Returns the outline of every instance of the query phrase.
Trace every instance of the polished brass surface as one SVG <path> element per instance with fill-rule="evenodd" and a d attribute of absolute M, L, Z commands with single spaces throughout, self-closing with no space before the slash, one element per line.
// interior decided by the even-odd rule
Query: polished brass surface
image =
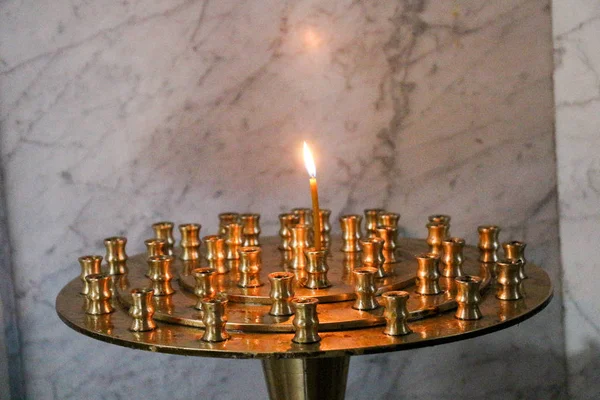
<path fill-rule="evenodd" d="M 210 268 L 214 269 L 216 273 L 221 274 L 229 273 L 230 267 L 226 262 L 225 239 L 218 235 L 207 235 L 209 236 L 204 236 L 202 240 L 205 245 L 205 258 L 207 261 Z"/>
<path fill-rule="evenodd" d="M 194 290 L 194 294 L 197 298 L 197 301 L 194 307 L 195 309 L 202 310 L 203 308 L 202 303 L 203 299 L 208 298 L 213 298 L 216 293 L 214 288 L 214 284 L 215 270 L 211 268 L 197 268 L 192 270 L 192 276 L 194 277 L 196 284 Z"/>
<path fill-rule="evenodd" d="M 304 284 L 305 287 L 311 289 L 323 289 L 332 286 L 327 276 L 329 268 L 326 257 L 327 253 L 326 249 L 318 250 L 313 247 L 308 247 L 304 252 L 307 260 L 306 269 L 307 278 Z"/>
<path fill-rule="evenodd" d="M 169 221 L 162 221 L 153 224 L 152 228 L 157 239 L 164 239 L 167 243 L 165 251 L 165 254 L 172 255 L 175 244 L 175 240 L 173 236 L 174 223 Z"/>
<path fill-rule="evenodd" d="M 85 308 L 85 313 L 92 315 L 99 315 L 112 313 L 114 309 L 110 301 L 112 296 L 109 286 L 110 284 L 110 277 L 104 274 L 91 274 L 86 276 L 86 279 L 88 283 L 89 290 L 86 297 Z"/>
<path fill-rule="evenodd" d="M 501 300 L 518 300 L 523 298 L 522 285 L 522 281 L 520 277 L 519 272 L 522 267 L 522 261 L 519 259 L 513 260 L 504 259 L 497 261 L 496 268 L 498 288 L 496 297 Z"/>
<path fill-rule="evenodd" d="M 240 257 L 239 250 L 243 243 L 242 230 L 241 224 L 237 223 L 233 223 L 226 225 L 226 233 L 225 237 L 226 251 L 226 260 L 238 260 Z"/>
<path fill-rule="evenodd" d="M 247 247 L 250 246 L 260 246 L 260 242 L 259 237 L 261 232 L 260 225 L 260 214 L 241 214 L 240 217 L 242 228 L 243 246 Z"/>
<path fill-rule="evenodd" d="M 260 275 L 262 262 L 261 255 L 262 249 L 257 246 L 247 246 L 239 248 L 240 260 L 238 286 L 242 288 L 255 288 L 263 285 L 260 279 Z"/>
<path fill-rule="evenodd" d="M 448 225 L 443 224 L 439 223 L 429 223 L 425 226 L 428 230 L 428 235 L 426 241 L 430 248 L 429 251 L 431 253 L 442 257 L 442 244 L 443 240 L 447 238 Z"/>
<path fill-rule="evenodd" d="M 397 229 L 400 218 L 400 214 L 391 212 L 382 212 L 378 214 L 378 226 L 395 228 Z"/>
<path fill-rule="evenodd" d="M 292 233 L 291 228 L 299 222 L 299 218 L 296 214 L 292 213 L 283 213 L 278 216 L 280 223 L 279 235 L 281 239 L 281 244 L 277 247 L 282 250 L 288 251 L 292 252 L 291 240 L 292 242 Z"/>
<path fill-rule="evenodd" d="M 313 210 L 310 208 L 294 208 L 290 211 L 298 217 L 298 224 L 304 224 L 309 226 L 309 230 L 311 226 L 312 228 L 313 220 L 313 214 L 312 216 Z"/>
<path fill-rule="evenodd" d="M 481 302 L 480 287 L 482 281 L 480 277 L 476 276 L 460 276 L 455 279 L 457 286 L 457 292 L 456 296 L 457 306 L 455 317 L 462 320 L 476 320 L 482 318 L 482 314 L 479 308 L 479 303 Z"/>
<path fill-rule="evenodd" d="M 384 241 L 383 245 L 383 249 L 384 263 L 388 264 L 397 262 L 396 256 L 397 240 L 398 242 L 397 233 L 397 229 L 390 227 L 384 227 L 380 226 L 377 229 L 378 236 Z"/>
<path fill-rule="evenodd" d="M 292 252 L 291 257 L 291 262 L 288 264 L 289 268 L 296 269 L 304 268 L 306 265 L 306 259 L 304 254 L 304 250 L 310 247 L 309 238 L 310 226 L 303 223 L 299 223 L 291 228 L 292 237 L 291 242 Z"/>
<path fill-rule="evenodd" d="M 179 225 L 179 229 L 181 236 L 180 244 L 181 250 L 180 258 L 185 261 L 194 260 L 198 260 L 200 257 L 200 250 L 201 242 L 199 237 L 201 228 L 201 224 L 190 223 Z"/>
<path fill-rule="evenodd" d="M 103 257 L 98 255 L 88 255 L 77 258 L 80 264 L 81 269 L 80 278 L 82 282 L 81 294 L 86 296 L 89 292 L 89 282 L 85 279 L 87 275 L 97 274 L 101 274 L 101 264 Z"/>
<path fill-rule="evenodd" d="M 206 298 L 202 301 L 203 311 L 203 322 L 205 329 L 201 340 L 205 342 L 223 342 L 230 338 L 229 334 L 226 330 L 226 324 L 227 320 L 226 313 L 227 300 L 219 297 L 213 298 Z"/>
<path fill-rule="evenodd" d="M 525 271 L 525 266 L 527 262 L 525 257 L 525 253 L 526 243 L 519 241 L 512 241 L 501 244 L 504 250 L 505 258 L 511 260 L 521 260 L 521 266 L 519 272 L 519 276 L 522 280 L 527 278 Z"/>
<path fill-rule="evenodd" d="M 319 215 L 321 232 L 321 236 L 322 244 L 323 248 L 328 249 L 330 248 L 331 240 L 331 229 L 332 229 L 330 221 L 331 210 L 327 209 L 319 209 Z"/>
<path fill-rule="evenodd" d="M 342 238 L 343 242 L 341 250 L 343 252 L 351 253 L 352 252 L 357 252 L 361 251 L 359 240 L 361 239 L 360 229 L 362 217 L 359 215 L 344 215 L 339 218 L 341 228 L 342 232 Z"/>
<path fill-rule="evenodd" d="M 142 289 L 132 289 L 131 291 L 132 305 L 129 310 L 129 316 L 132 317 L 132 322 L 129 329 L 134 332 L 142 332 L 151 331 L 156 328 L 156 324 L 153 319 L 154 311 L 154 306 L 152 301 L 153 295 L 153 289 L 144 288 Z"/>
<path fill-rule="evenodd" d="M 128 272 L 126 263 L 128 258 L 125 249 L 127 241 L 127 238 L 123 237 L 111 237 L 105 239 L 104 242 L 106 250 L 105 260 L 108 267 L 108 275 L 118 275 L 125 274 Z"/>
<path fill-rule="evenodd" d="M 372 310 L 379 307 L 375 294 L 376 294 L 375 277 L 377 269 L 369 267 L 364 267 L 353 270 L 353 272 L 355 279 L 355 285 L 356 299 L 353 308 L 360 310 Z"/>
<path fill-rule="evenodd" d="M 161 256 L 153 256 L 148 258 L 149 272 L 148 277 L 151 282 L 151 286 L 154 296 L 165 296 L 173 294 L 175 291 L 171 285 L 171 281 L 173 277 L 171 267 L 175 257 L 168 255 L 163 255 Z"/>
<path fill-rule="evenodd" d="M 416 282 L 417 286 L 416 293 L 423 295 L 436 295 L 442 293 L 439 281 L 440 274 L 439 273 L 439 264 L 440 258 L 437 254 L 431 253 L 423 253 L 416 256 L 418 265 Z"/>
<path fill-rule="evenodd" d="M 463 251 L 465 244 L 465 240 L 460 238 L 450 238 L 442 241 L 442 248 L 441 267 L 442 265 L 441 275 L 445 277 L 455 277 L 464 275 L 462 270 L 463 260 Z"/>
<path fill-rule="evenodd" d="M 239 213 L 233 212 L 226 212 L 218 214 L 219 222 L 219 230 L 218 232 L 220 236 L 227 236 L 227 226 L 234 223 L 239 223 Z"/>
<path fill-rule="evenodd" d="M 282 359 L 274 358 L 264 359 L 262 363 L 270 400 L 344 400 L 350 357 L 345 356 L 326 358 L 302 358 Z"/>
<path fill-rule="evenodd" d="M 409 293 L 405 291 L 390 291 L 382 294 L 382 298 L 385 308 L 384 317 L 386 321 L 386 326 L 383 332 L 384 334 L 392 336 L 399 336 L 406 335 L 412 332 L 407 323 L 408 317 L 410 315 L 407 308 L 407 302 L 409 298 Z"/>
<path fill-rule="evenodd" d="M 314 298 L 294 298 L 292 302 L 295 312 L 293 323 L 295 333 L 292 339 L 293 343 L 306 344 L 319 342 L 321 338 L 318 333 L 319 329 L 319 319 L 317 313 L 317 308 L 318 300 Z"/>
<path fill-rule="evenodd" d="M 448 215 L 440 214 L 436 214 L 434 215 L 430 215 L 428 218 L 429 223 L 436 224 L 446 225 L 447 226 L 446 233 L 446 238 L 450 238 L 450 225 L 451 217 Z"/>
<path fill-rule="evenodd" d="M 479 260 L 482 262 L 492 263 L 498 261 L 497 253 L 498 247 L 499 249 L 498 237 L 500 230 L 499 226 L 491 225 L 483 225 L 478 227 L 478 231 L 479 237 L 478 247 L 480 251 L 480 256 Z"/>
<path fill-rule="evenodd" d="M 378 208 L 364 210 L 365 224 L 365 232 L 366 238 L 371 238 L 378 237 L 377 231 L 378 221 L 378 215 L 383 212 L 385 212 L 385 210 Z"/>
<path fill-rule="evenodd" d="M 377 237 L 372 237 L 374 238 L 361 239 L 360 243 L 362 251 L 361 256 L 363 266 L 375 268 L 377 271 L 375 278 L 381 278 L 390 275 L 391 272 L 385 267 L 385 258 L 383 253 L 384 239 Z"/>
<path fill-rule="evenodd" d="M 292 315 L 294 311 L 291 304 L 291 301 L 294 296 L 294 291 L 293 282 L 295 277 L 294 273 L 288 272 L 274 272 L 267 275 L 270 282 L 270 296 L 272 304 L 268 314 L 275 316 L 287 316 Z"/>

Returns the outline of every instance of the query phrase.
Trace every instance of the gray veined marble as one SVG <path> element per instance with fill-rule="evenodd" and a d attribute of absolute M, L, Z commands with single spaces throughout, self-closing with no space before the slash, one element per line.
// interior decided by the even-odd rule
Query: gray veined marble
<path fill-rule="evenodd" d="M 57 289 L 78 274 L 77 256 L 102 252 L 102 238 L 118 233 L 130 237 L 129 253 L 141 252 L 152 222 L 168 218 L 180 222 L 201 221 L 204 233 L 216 232 L 218 211 L 232 210 L 262 212 L 263 233 L 276 233 L 278 211 L 310 203 L 306 175 L 301 160 L 301 141 L 309 139 L 315 151 L 323 206 L 333 209 L 332 222 L 341 214 L 379 205 L 401 213 L 405 235 L 424 236 L 426 215 L 441 212 L 453 215 L 453 233 L 474 244 L 478 224 L 492 222 L 504 227 L 501 238 L 528 241 L 531 258 L 546 267 L 557 284 L 556 300 L 542 315 L 503 332 L 451 345 L 393 354 L 353 358 L 348 389 L 349 398 L 397 398 L 400 390 L 414 398 L 454 398 L 467 392 L 481 398 L 561 398 L 566 392 L 560 291 L 553 125 L 551 22 L 549 1 L 460 2 L 254 1 L 205 1 L 69 2 L 60 0 L 51 3 L 4 1 L 0 6 L 0 138 L 21 335 L 26 390 L 29 398 L 121 398 L 133 393 L 142 397 L 264 398 L 266 394 L 258 362 L 185 358 L 126 350 L 88 339 L 66 328 L 52 310 Z"/>

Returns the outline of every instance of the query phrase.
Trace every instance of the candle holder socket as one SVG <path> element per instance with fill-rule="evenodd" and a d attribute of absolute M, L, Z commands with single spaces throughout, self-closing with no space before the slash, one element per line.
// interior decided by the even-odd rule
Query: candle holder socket
<path fill-rule="evenodd" d="M 498 262 L 497 251 L 499 247 L 498 237 L 500 230 L 499 226 L 491 225 L 486 225 L 484 226 L 479 226 L 478 229 L 479 239 L 478 246 L 480 253 L 479 261 L 486 263 Z"/>
<path fill-rule="evenodd" d="M 195 280 L 194 294 L 197 298 L 197 301 L 194 307 L 195 309 L 202 310 L 203 306 L 202 305 L 203 300 L 207 298 L 211 298 L 215 297 L 214 283 L 215 273 L 215 269 L 203 267 L 192 270 L 192 275 Z"/>
<path fill-rule="evenodd" d="M 332 286 L 327 277 L 327 275 L 329 269 L 326 258 L 327 250 L 316 250 L 313 246 L 304 250 L 307 261 L 306 269 L 307 275 L 307 279 L 304 286 L 311 289 L 322 289 Z"/>
<path fill-rule="evenodd" d="M 147 257 L 149 257 L 167 254 L 167 241 L 164 239 L 151 238 L 144 241 L 147 251 Z"/>
<path fill-rule="evenodd" d="M 207 261 L 210 268 L 214 269 L 216 273 L 220 274 L 224 274 L 229 272 L 229 268 L 225 261 L 226 261 L 225 239 L 218 235 L 209 235 L 203 237 L 202 240 L 205 245 L 206 249 L 206 253 L 205 257 Z"/>
<path fill-rule="evenodd" d="M 390 291 L 382 294 L 382 298 L 385 306 L 384 317 L 386 321 L 386 326 L 383 333 L 390 336 L 400 336 L 409 334 L 413 331 L 408 326 L 407 321 L 409 314 L 407 307 L 407 302 L 409 298 L 409 293 L 405 291 Z"/>
<path fill-rule="evenodd" d="M 304 254 L 304 250 L 310 246 L 309 239 L 310 225 L 298 223 L 298 224 L 291 228 L 292 234 L 292 239 L 291 243 L 292 251 L 292 258 L 290 268 L 294 269 L 298 269 L 306 267 L 306 259 Z"/>
<path fill-rule="evenodd" d="M 362 218 L 360 215 L 344 215 L 339 219 L 342 232 L 342 236 L 343 244 L 341 250 L 343 252 L 357 252 L 361 251 L 360 245 L 359 241 L 361 237 L 360 233 L 360 229 Z"/>
<path fill-rule="evenodd" d="M 503 259 L 496 262 L 497 282 L 498 284 L 496 297 L 501 300 L 518 300 L 524 297 L 522 291 L 522 280 L 520 279 L 519 272 L 522 266 L 522 262 L 519 260 L 513 260 Z"/>
<path fill-rule="evenodd" d="M 397 213 L 389 212 L 382 212 L 378 214 L 378 226 L 395 228 L 396 229 L 398 228 L 398 224 L 401 216 Z"/>
<path fill-rule="evenodd" d="M 242 227 L 243 247 L 256 246 L 260 246 L 259 236 L 261 232 L 260 225 L 260 214 L 241 214 L 240 217 Z"/>
<path fill-rule="evenodd" d="M 455 315 L 456 319 L 467 320 L 476 320 L 482 318 L 482 314 L 479 308 L 479 305 L 481 301 L 480 292 L 480 287 L 482 280 L 480 277 L 467 275 L 458 277 L 455 279 L 457 291 L 456 297 L 455 298 L 458 306 Z"/>
<path fill-rule="evenodd" d="M 292 240 L 292 227 L 298 224 L 299 218 L 296 214 L 290 213 L 283 213 L 279 215 L 280 227 L 279 231 L 279 235 L 281 239 L 281 243 L 278 247 L 280 250 L 289 251 L 291 252 L 292 248 L 291 244 Z"/>
<path fill-rule="evenodd" d="M 327 209 L 319 209 L 319 216 L 321 232 L 321 237 L 322 247 L 326 249 L 330 249 L 331 239 L 331 229 L 332 229 L 330 221 L 331 210 Z"/>
<path fill-rule="evenodd" d="M 219 222 L 219 227 L 218 234 L 221 236 L 227 236 L 227 226 L 234 223 L 239 223 L 239 214 L 235 212 L 226 212 L 218 214 Z"/>
<path fill-rule="evenodd" d="M 313 221 L 313 215 L 312 217 L 313 210 L 310 208 L 294 208 L 291 210 L 298 218 L 298 224 L 304 224 L 310 226 L 308 227 L 312 227 Z"/>
<path fill-rule="evenodd" d="M 397 246 L 396 244 L 397 240 L 397 228 L 379 226 L 377 229 L 378 235 L 384 241 L 383 246 L 383 253 L 386 265 L 388 264 L 396 262 L 395 250 Z"/>
<path fill-rule="evenodd" d="M 445 239 L 450 237 L 450 225 L 451 217 L 448 215 L 440 214 L 436 214 L 434 215 L 430 215 L 428 218 L 429 223 L 436 224 L 447 225 L 446 234 L 447 235 Z"/>
<path fill-rule="evenodd" d="M 214 298 L 206 298 L 202 301 L 203 313 L 203 322 L 205 326 L 205 331 L 201 339 L 202 341 L 209 342 L 221 342 L 231 338 L 225 328 L 227 320 L 226 313 L 226 308 L 228 300 L 219 296 Z"/>
<path fill-rule="evenodd" d="M 437 254 L 431 253 L 424 253 L 416 256 L 418 265 L 417 270 L 416 287 L 417 285 L 416 293 L 423 295 L 436 295 L 442 293 L 439 282 L 439 266 L 440 258 Z"/>
<path fill-rule="evenodd" d="M 428 235 L 426 241 L 430 248 L 429 252 L 442 257 L 442 243 L 447 237 L 448 226 L 443 224 L 437 223 L 428 223 L 426 226 L 428 230 Z"/>
<path fill-rule="evenodd" d="M 155 238 L 166 240 L 165 255 L 173 255 L 173 251 L 175 244 L 175 240 L 173 235 L 174 223 L 169 221 L 162 221 L 153 224 L 152 228 L 155 234 Z"/>
<path fill-rule="evenodd" d="M 105 260 L 108 266 L 108 275 L 117 275 L 126 274 L 128 271 L 126 264 L 128 257 L 125 250 L 127 239 L 126 237 L 111 237 L 105 239 L 104 242 L 106 250 Z"/>
<path fill-rule="evenodd" d="M 250 288 L 262 286 L 263 284 L 260 280 L 260 273 L 262 261 L 261 258 L 261 248 L 257 246 L 249 246 L 239 248 L 240 260 L 240 264 L 239 268 L 240 276 L 238 283 L 238 286 L 244 288 Z"/>
<path fill-rule="evenodd" d="M 152 289 L 145 288 L 141 289 L 132 289 L 131 291 L 132 305 L 129 310 L 129 314 L 133 319 L 133 320 L 128 330 L 135 332 L 145 332 L 154 330 L 157 326 L 153 319 L 153 316 L 155 311 L 154 306 L 152 301 L 153 295 Z"/>
<path fill-rule="evenodd" d="M 200 235 L 201 225 L 199 224 L 190 223 L 186 224 L 179 225 L 179 229 L 181 234 L 181 238 L 180 245 L 182 251 L 180 256 L 181 260 L 186 261 L 196 260 L 200 259 L 200 248 L 201 244 L 199 236 Z"/>
<path fill-rule="evenodd" d="M 172 277 L 171 266 L 174 260 L 174 256 L 165 255 L 160 256 L 153 256 L 148 258 L 149 272 L 148 276 L 152 282 L 153 296 L 165 296 L 170 295 L 175 292 L 171 284 Z"/>
<path fill-rule="evenodd" d="M 375 294 L 376 293 L 375 278 L 378 269 L 367 267 L 363 267 L 354 270 L 353 272 L 355 280 L 355 288 L 356 300 L 353 306 L 354 309 L 363 310 L 371 310 L 379 307 Z"/>
<path fill-rule="evenodd" d="M 81 267 L 81 271 L 80 278 L 83 284 L 80 294 L 87 295 L 89 292 L 89 282 L 85 279 L 87 275 L 97 274 L 101 274 L 101 264 L 103 257 L 98 255 L 88 255 L 77 258 Z"/>
<path fill-rule="evenodd" d="M 504 250 L 505 258 L 511 260 L 521 260 L 521 267 L 519 271 L 519 277 L 523 280 L 528 278 L 525 272 L 526 259 L 524 253 L 525 253 L 526 243 L 519 241 L 512 241 L 501 244 Z"/>
<path fill-rule="evenodd" d="M 291 303 L 294 293 L 293 283 L 295 275 L 291 272 L 274 272 L 267 275 L 271 285 L 270 290 L 270 296 L 272 303 L 269 313 L 270 315 L 279 316 L 288 316 L 294 313 Z"/>
<path fill-rule="evenodd" d="M 318 333 L 319 323 L 317 312 L 318 299 L 314 298 L 295 298 L 291 301 L 295 311 L 295 316 L 292 323 L 293 323 L 295 334 L 292 340 L 294 343 L 306 344 L 319 342 L 321 339 Z"/>
<path fill-rule="evenodd" d="M 450 238 L 442 241 L 442 255 L 441 260 L 442 268 L 441 275 L 445 277 L 456 277 L 464 275 L 463 269 L 462 268 L 464 259 L 463 252 L 465 244 L 465 240 L 461 238 Z"/>
<path fill-rule="evenodd" d="M 104 274 L 91 274 L 86 276 L 86 279 L 88 283 L 89 291 L 86 297 L 87 299 L 85 310 L 85 314 L 95 315 L 99 315 L 112 313 L 114 309 L 111 303 L 112 294 L 110 289 L 111 277 Z"/>
<path fill-rule="evenodd" d="M 378 217 L 380 213 L 384 213 L 385 210 L 378 208 L 364 210 L 365 224 L 365 230 L 366 238 L 371 238 L 378 237 L 377 231 L 378 223 Z"/>
<path fill-rule="evenodd" d="M 362 251 L 361 255 L 362 259 L 362 264 L 367 267 L 371 267 L 377 270 L 375 277 L 378 278 L 382 278 L 388 275 L 387 271 L 384 268 L 385 258 L 383 252 L 383 248 L 385 240 L 379 237 L 360 240 Z"/>
<path fill-rule="evenodd" d="M 225 238 L 226 250 L 226 260 L 235 260 L 239 259 L 239 250 L 243 243 L 242 232 L 242 228 L 241 224 L 237 223 L 232 223 L 226 226 L 226 234 Z"/>

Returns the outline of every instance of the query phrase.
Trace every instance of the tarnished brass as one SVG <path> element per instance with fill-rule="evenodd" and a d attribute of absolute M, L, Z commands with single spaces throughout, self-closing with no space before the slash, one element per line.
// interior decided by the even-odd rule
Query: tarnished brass
<path fill-rule="evenodd" d="M 362 264 L 367 267 L 371 267 L 377 270 L 375 277 L 378 278 L 382 278 L 390 274 L 384 267 L 385 260 L 383 252 L 384 239 L 377 237 L 365 239 L 360 240 L 362 251 Z"/>
<path fill-rule="evenodd" d="M 378 208 L 364 210 L 365 222 L 365 230 L 366 238 L 371 238 L 378 237 L 377 231 L 378 223 L 378 214 L 385 212 L 385 210 Z"/>
<path fill-rule="evenodd" d="M 86 297 L 87 301 L 86 300 L 85 314 L 96 315 L 113 313 L 114 309 L 111 304 L 111 292 L 109 287 L 110 283 L 110 277 L 104 274 L 92 274 L 85 276 L 88 283 L 89 291 Z"/>
<path fill-rule="evenodd" d="M 277 247 L 282 250 L 291 252 L 292 248 L 291 243 L 292 239 L 292 235 L 291 228 L 299 222 L 299 218 L 296 214 L 290 213 L 283 213 L 279 214 L 280 228 L 278 233 L 281 239 L 281 244 Z"/>
<path fill-rule="evenodd" d="M 312 289 L 322 289 L 332 286 L 327 276 L 329 268 L 326 257 L 327 252 L 325 249 L 317 250 L 313 247 L 310 247 L 304 250 L 307 261 L 306 269 L 307 275 L 307 279 L 303 286 Z"/>
<path fill-rule="evenodd" d="M 133 319 L 131 324 L 129 330 L 136 332 L 152 331 L 156 328 L 156 324 L 153 319 L 153 316 L 155 311 L 152 299 L 153 297 L 153 293 L 152 289 L 145 288 L 141 289 L 131 289 L 132 305 L 129 310 L 129 316 Z"/>
<path fill-rule="evenodd" d="M 292 302 L 295 312 L 293 323 L 295 334 L 292 340 L 293 342 L 303 344 L 320 342 L 321 338 L 318 333 L 319 327 L 319 321 L 317 313 L 317 306 L 318 300 L 314 298 L 309 298 L 304 297 L 300 298 L 294 298 Z"/>
<path fill-rule="evenodd" d="M 330 248 L 331 240 L 331 229 L 332 229 L 330 221 L 331 210 L 327 209 L 319 209 L 319 215 L 321 231 L 321 236 L 322 244 L 323 248 L 328 249 Z"/>
<path fill-rule="evenodd" d="M 298 218 L 298 224 L 302 224 L 309 225 L 309 227 L 312 227 L 313 221 L 313 214 L 312 216 L 313 210 L 310 208 L 294 208 L 291 210 Z"/>
<path fill-rule="evenodd" d="M 126 253 L 125 248 L 128 239 L 124 237 L 111 237 L 105 239 L 104 242 L 106 250 L 105 261 L 107 262 L 108 270 L 108 275 L 119 275 L 127 273 L 127 266 L 126 264 L 128 257 Z"/>
<path fill-rule="evenodd" d="M 522 261 L 518 259 L 514 260 L 503 259 L 496 262 L 497 281 L 498 285 L 496 297 L 501 300 L 518 300 L 524 297 L 521 288 L 522 281 L 519 275 L 519 271 L 522 265 Z"/>
<path fill-rule="evenodd" d="M 519 241 L 510 241 L 502 244 L 503 250 L 504 248 L 505 258 L 511 260 L 521 260 L 521 267 L 519 271 L 519 276 L 521 280 L 526 279 L 525 266 L 527 262 L 524 253 L 525 253 L 526 243 Z"/>
<path fill-rule="evenodd" d="M 359 215 L 344 215 L 339 219 L 342 232 L 342 236 L 343 244 L 341 250 L 343 252 L 357 252 L 361 251 L 359 241 L 361 237 L 360 233 L 360 229 L 362 217 Z"/>
<path fill-rule="evenodd" d="M 261 232 L 260 225 L 260 214 L 241 214 L 240 217 L 242 227 L 243 247 L 254 246 L 260 246 L 259 236 Z"/>
<path fill-rule="evenodd" d="M 218 214 L 219 222 L 219 230 L 218 232 L 220 236 L 227 236 L 227 226 L 231 224 L 235 224 L 239 223 L 239 214 L 235 212 L 226 212 Z"/>
<path fill-rule="evenodd" d="M 436 214 L 434 215 L 430 215 L 428 218 L 429 223 L 446 225 L 447 226 L 446 233 L 446 238 L 450 238 L 450 225 L 451 217 L 448 215 L 440 214 Z"/>
<path fill-rule="evenodd" d="M 463 251 L 465 243 L 464 239 L 454 237 L 442 241 L 442 253 L 441 260 L 442 268 L 441 275 L 445 277 L 455 277 L 464 275 L 462 268 L 463 262 Z"/>
<path fill-rule="evenodd" d="M 215 297 L 213 298 L 207 298 L 202 301 L 203 309 L 203 322 L 205 329 L 204 335 L 202 336 L 201 340 L 207 342 L 221 342 L 231 338 L 225 328 L 227 320 L 226 311 L 228 300 L 221 297 Z"/>
<path fill-rule="evenodd" d="M 385 306 L 384 316 L 386 321 L 386 326 L 383 333 L 390 336 L 401 336 L 406 335 L 412 332 L 407 323 L 409 315 L 407 307 L 407 302 L 409 298 L 409 293 L 405 291 L 390 291 L 382 294 L 382 298 Z"/>
<path fill-rule="evenodd" d="M 196 285 L 195 284 L 194 293 L 197 298 L 197 301 L 194 307 L 199 310 L 203 309 L 202 303 L 203 299 L 208 298 L 213 298 L 215 295 L 214 283 L 215 270 L 211 268 L 202 267 L 204 268 L 197 268 L 192 271 L 192 276 L 194 277 Z"/>
<path fill-rule="evenodd" d="M 225 238 L 226 250 L 226 256 L 227 260 L 235 260 L 239 259 L 239 250 L 242 245 L 243 241 L 242 236 L 242 226 L 237 223 L 231 223 L 226 226 L 226 234 Z"/>
<path fill-rule="evenodd" d="M 240 277 L 238 282 L 238 286 L 244 288 L 252 288 L 262 286 L 263 284 L 260 280 L 260 273 L 262 261 L 261 260 L 261 248 L 257 246 L 248 246 L 239 248 L 240 260 L 240 268 L 239 266 Z"/>
<path fill-rule="evenodd" d="M 426 226 L 428 230 L 428 235 L 426 241 L 429 246 L 429 252 L 442 257 L 442 243 L 445 238 L 446 240 L 447 234 L 448 226 L 443 224 L 429 223 Z"/>
<path fill-rule="evenodd" d="M 294 290 L 293 283 L 295 275 L 290 272 L 274 272 L 267 275 L 270 282 L 270 296 L 272 303 L 269 313 L 270 315 L 279 316 L 287 316 L 292 315 L 294 311 L 291 304 L 291 300 L 294 295 Z"/>
<path fill-rule="evenodd" d="M 89 283 L 85 278 L 89 275 L 101 273 L 101 264 L 103 257 L 98 255 L 88 255 L 77 258 L 81 267 L 81 271 L 80 278 L 83 284 L 80 294 L 87 295 L 89 292 Z"/>
<path fill-rule="evenodd" d="M 169 221 L 162 221 L 153 224 L 152 228 L 155 234 L 155 238 L 159 239 L 163 239 L 167 242 L 165 250 L 165 254 L 169 255 L 173 255 L 173 251 L 175 244 L 175 240 L 173 235 L 174 223 Z"/>
<path fill-rule="evenodd" d="M 498 237 L 500 230 L 499 226 L 491 225 L 478 226 L 479 239 L 478 246 L 480 253 L 479 261 L 488 263 L 492 263 L 498 261 L 497 252 L 499 246 Z"/>
<path fill-rule="evenodd" d="M 181 242 L 180 240 L 181 253 L 180 258 L 185 261 L 192 260 L 198 260 L 200 257 L 200 248 L 201 244 L 199 236 L 200 235 L 201 225 L 199 224 L 190 223 L 186 224 L 179 225 L 179 229 L 181 234 Z"/>
<path fill-rule="evenodd" d="M 482 279 L 477 276 L 466 275 L 455 278 L 455 281 L 457 285 L 457 292 L 456 296 L 457 308 L 455 315 L 456 318 L 463 320 L 475 320 L 483 318 L 479 306 L 481 301 L 480 290 Z"/>
<path fill-rule="evenodd" d="M 295 269 L 304 268 L 306 264 L 306 259 L 304 254 L 304 250 L 310 247 L 309 238 L 310 226 L 306 224 L 299 223 L 291 228 L 292 236 L 291 244 L 292 250 L 292 259 L 289 265 L 290 268 Z"/>
<path fill-rule="evenodd" d="M 431 253 L 423 253 L 422 254 L 415 256 L 418 262 L 416 283 L 417 287 L 416 292 L 422 295 L 436 295 L 442 293 L 439 283 L 439 264 L 440 258 L 437 254 Z"/>
<path fill-rule="evenodd" d="M 164 296 L 169 295 L 175 292 L 171 284 L 172 276 L 171 266 L 174 260 L 174 256 L 165 255 L 160 256 L 153 256 L 148 258 L 149 272 L 148 276 L 152 282 L 153 296 Z"/>
<path fill-rule="evenodd" d="M 378 214 L 378 226 L 389 227 L 397 229 L 400 218 L 400 214 L 391 212 L 382 212 Z"/>
<path fill-rule="evenodd" d="M 377 228 L 378 236 L 384 240 L 383 247 L 383 255 L 386 263 L 393 263 L 397 261 L 396 258 L 395 253 L 397 238 L 397 229 L 390 227 L 383 227 L 381 226 Z"/>
<path fill-rule="evenodd" d="M 352 308 L 359 310 L 372 310 L 380 306 L 379 305 L 375 296 L 376 291 L 375 280 L 375 276 L 377 272 L 377 269 L 368 267 L 364 267 L 353 270 L 355 281 L 356 300 Z"/>

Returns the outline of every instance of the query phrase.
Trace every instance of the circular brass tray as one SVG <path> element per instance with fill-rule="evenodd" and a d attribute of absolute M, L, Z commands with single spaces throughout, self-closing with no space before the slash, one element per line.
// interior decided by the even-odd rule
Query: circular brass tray
<path fill-rule="evenodd" d="M 526 267 L 529 278 L 524 281 L 525 298 L 517 301 L 501 301 L 496 299 L 490 264 L 479 263 L 477 249 L 472 247 L 465 248 L 465 271 L 483 278 L 481 309 L 485 317 L 477 321 L 463 321 L 455 319 L 451 310 L 455 308 L 453 280 L 442 278 L 441 283 L 446 292 L 437 296 L 420 296 L 414 292 L 414 275 L 417 267 L 412 255 L 427 251 L 427 246 L 423 240 L 401 238 L 397 252 L 398 262 L 393 265 L 394 275 L 377 281 L 378 293 L 395 289 L 402 289 L 411 292 L 409 303 L 411 335 L 390 338 L 382 333 L 384 323 L 382 307 L 372 311 L 359 311 L 352 308 L 354 294 L 351 269 L 361 264 L 358 260 L 346 257 L 339 250 L 339 240 L 334 239 L 329 260 L 331 288 L 319 290 L 310 290 L 297 285 L 296 295 L 316 297 L 320 300 L 318 311 L 322 341 L 316 344 L 302 345 L 293 343 L 292 317 L 274 317 L 269 315 L 267 273 L 284 269 L 280 252 L 276 248 L 277 238 L 268 238 L 263 241 L 263 268 L 261 277 L 265 285 L 256 289 L 242 289 L 235 286 L 237 269 L 218 278 L 217 289 L 228 293 L 229 299 L 227 328 L 231 334 L 231 339 L 221 343 L 207 343 L 200 340 L 203 333 L 200 312 L 193 308 L 196 298 L 191 292 L 193 281 L 189 275 L 190 270 L 203 264 L 178 261 L 174 266 L 180 276 L 174 286 L 177 291 L 173 295 L 155 299 L 155 320 L 159 321 L 159 327 L 151 332 L 135 333 L 128 330 L 131 320 L 127 313 L 131 288 L 148 286 L 149 281 L 144 274 L 147 269 L 144 254 L 131 257 L 128 263 L 129 273 L 125 276 L 113 277 L 117 295 L 113 302 L 117 311 L 109 315 L 93 316 L 84 313 L 85 299 L 79 294 L 81 283 L 78 277 L 62 289 L 57 298 L 56 309 L 61 319 L 73 329 L 94 338 L 123 346 L 153 351 L 202 356 L 242 358 L 269 358 L 326 357 L 383 352 L 433 345 L 480 335 L 508 327 L 534 315 L 548 304 L 552 296 L 552 286 L 548 276 L 542 269 L 530 263 Z"/>

